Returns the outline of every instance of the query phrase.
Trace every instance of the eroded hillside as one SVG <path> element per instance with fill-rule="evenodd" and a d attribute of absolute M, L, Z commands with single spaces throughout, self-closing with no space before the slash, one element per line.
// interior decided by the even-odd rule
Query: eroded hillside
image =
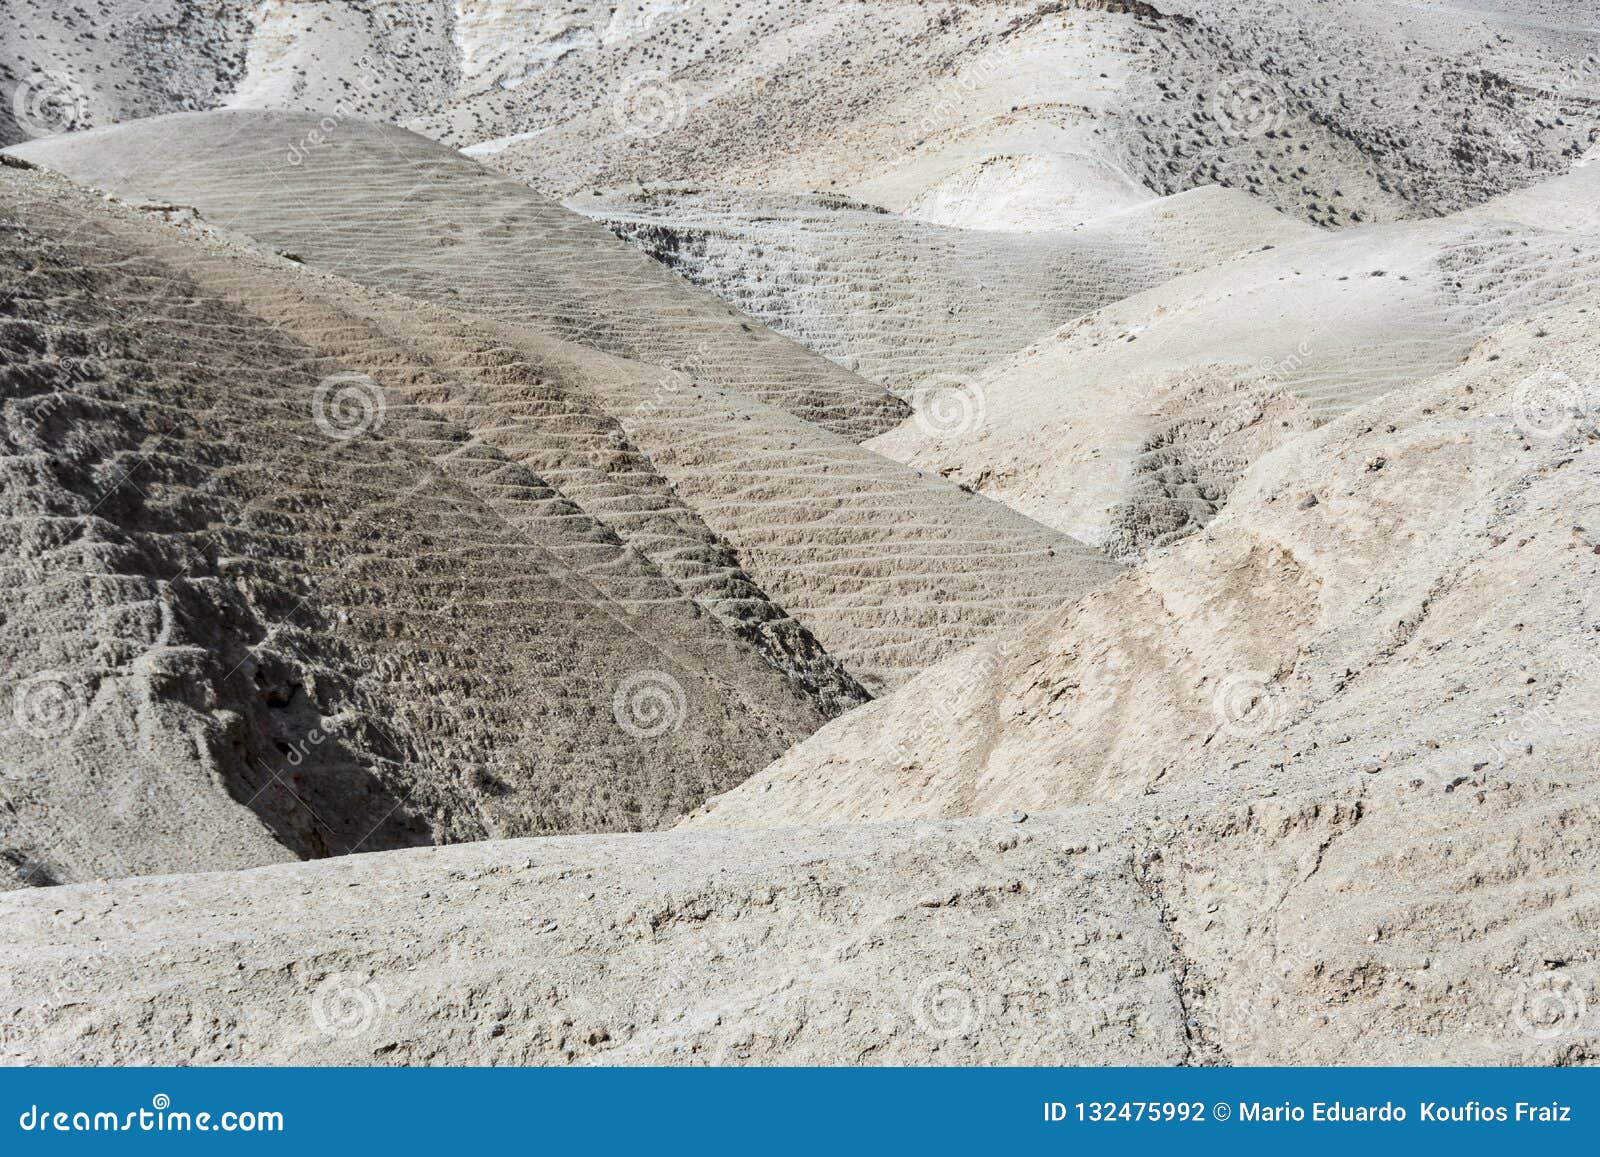
<path fill-rule="evenodd" d="M 31 1064 L 1590 1064 L 1600 1061 L 1600 609 L 1600 224 L 1595 13 L 1577 0 L 1176 0 L 518 3 L 496 0 L 228 4 L 89 0 L 70 9 L 1 1 L 0 199 L 0 692 L 0 851 L 12 869 L 0 906 L 0 1060 Z"/>

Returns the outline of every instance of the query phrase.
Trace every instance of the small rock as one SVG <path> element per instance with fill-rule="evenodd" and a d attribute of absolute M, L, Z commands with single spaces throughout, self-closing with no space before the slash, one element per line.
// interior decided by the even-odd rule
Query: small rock
<path fill-rule="evenodd" d="M 1319 501 L 1315 495 L 1316 494 L 1308 493 L 1300 499 L 1297 505 L 1298 509 L 1303 510 L 1309 509 L 1318 505 Z"/>
<path fill-rule="evenodd" d="M 1012 812 L 1008 817 L 1010 823 L 1024 823 L 1029 817 L 1025 811 L 1018 810 Z"/>

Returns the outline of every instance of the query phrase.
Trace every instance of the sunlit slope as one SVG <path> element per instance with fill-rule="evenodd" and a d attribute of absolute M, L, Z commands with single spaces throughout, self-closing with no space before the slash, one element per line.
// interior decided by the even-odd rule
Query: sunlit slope
<path fill-rule="evenodd" d="M 1069 228 L 1063 225 L 1036 233 L 973 230 L 931 224 L 836 198 L 784 196 L 736 190 L 663 189 L 575 200 L 573 204 L 692 281 L 802 344 L 902 394 L 963 384 L 1078 316 L 1189 272 L 1249 251 L 1304 239 L 1316 231 L 1280 215 L 1248 195 L 1212 187 L 1149 202 Z"/>
<path fill-rule="evenodd" d="M 1359 228 L 1273 248 L 1180 277 L 1075 321 L 963 386 L 965 411 L 950 422 L 911 421 L 869 444 L 890 456 L 961 481 L 1045 523 L 1128 559 L 1190 533 L 1221 509 L 1238 477 L 1261 455 L 1324 422 L 1459 365 L 1480 341 L 1503 325 L 1586 297 L 1600 268 L 1600 239 L 1475 216 Z"/>
<path fill-rule="evenodd" d="M 1531 9 L 1517 0 L 1268 0 L 1246 7 L 1217 0 L 1073 0 L 1043 4 L 1022 0 L 933 8 L 911 0 L 704 0 L 577 0 L 559 5 L 503 0 L 347 0 L 338 4 L 223 5 L 202 15 L 181 0 L 86 0 L 70 8 L 0 0 L 0 20 L 15 33 L 0 44 L 0 89 L 23 96 L 0 101 L 0 142 L 167 113 L 222 107 L 279 108 L 402 122 L 454 147 L 476 147 L 494 164 L 557 196 L 645 181 L 683 180 L 784 191 L 846 193 L 943 224 L 1030 229 L 1067 226 L 1140 201 L 1213 183 L 1257 193 L 1286 214 L 1325 225 L 1421 216 L 1462 208 L 1559 172 L 1592 142 L 1600 76 L 1592 8 L 1582 0 L 1548 0 Z"/>
<path fill-rule="evenodd" d="M 669 366 L 692 366 L 697 376 L 738 389 L 847 434 L 864 437 L 893 423 L 905 410 L 894 397 L 744 319 L 708 294 L 693 289 L 589 221 L 419 135 L 376 122 L 343 120 L 327 128 L 312 114 L 229 111 L 161 118 L 30 142 L 14 152 L 116 196 L 194 206 L 211 222 L 243 232 L 311 264 L 363 284 L 514 322 L 618 356 Z"/>
<path fill-rule="evenodd" d="M 1244 476 L 1222 513 L 1204 530 L 1152 554 L 1110 586 L 1011 635 L 947 660 L 894 694 L 831 725 L 689 822 L 713 826 L 875 821 L 1067 808 L 1195 785 L 1317 789 L 1372 775 L 1387 794 L 1494 791 L 1558 780 L 1591 782 L 1598 736 L 1587 708 L 1600 679 L 1591 591 L 1600 574 L 1595 368 L 1600 355 L 1590 323 L 1596 303 L 1592 288 L 1586 302 L 1511 324 L 1483 340 L 1461 368 L 1369 403 L 1265 456 Z"/>

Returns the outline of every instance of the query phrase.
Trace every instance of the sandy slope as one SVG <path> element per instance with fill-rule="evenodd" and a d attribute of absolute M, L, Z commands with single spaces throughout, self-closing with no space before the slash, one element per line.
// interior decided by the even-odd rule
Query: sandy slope
<path fill-rule="evenodd" d="M 1480 339 L 1502 324 L 1586 294 L 1600 268 L 1600 245 L 1595 238 L 1494 219 L 1486 216 L 1381 226 L 1326 235 L 1237 258 L 1120 301 L 1063 328 L 965 386 L 972 418 L 943 425 L 911 421 L 870 444 L 891 457 L 961 480 L 1035 518 L 1126 559 L 1189 533 L 1219 510 L 1236 479 L 1259 455 L 1334 416 L 1457 365 Z"/>
<path fill-rule="evenodd" d="M 560 196 L 641 179 L 842 192 L 949 224 L 1018 227 L 1055 216 L 1063 226 L 1141 199 L 1214 183 L 1257 192 L 1289 215 L 1337 225 L 1459 208 L 1559 171 L 1590 143 L 1600 79 L 1592 14 L 1582 0 L 1456 4 L 1402 0 L 1273 0 L 1244 9 L 1218 0 L 1035 0 L 932 7 L 906 0 L 817 4 L 780 0 L 635 0 L 528 5 L 510 0 L 226 4 L 200 13 L 176 0 L 88 0 L 73 10 L 4 0 L 0 13 L 15 32 L 0 53 L 0 89 L 24 88 L 25 126 L 0 102 L 0 144 L 59 129 L 207 107 L 278 107 L 400 120 L 454 146 L 482 145 L 492 162 Z"/>
<path fill-rule="evenodd" d="M 881 390 L 749 322 L 611 237 L 607 231 L 423 137 L 376 122 L 341 119 L 328 128 L 314 115 L 233 111 L 164 118 L 30 142 L 15 151 L 116 196 L 193 206 L 210 219 L 359 283 L 522 324 L 613 355 L 673 366 L 693 366 L 697 377 L 737 388 L 855 437 L 882 431 L 905 412 L 902 404 Z"/>
<path fill-rule="evenodd" d="M 76 11 L 5 3 L 0 141 L 145 113 L 229 104 L 318 110 L 175 116 L 34 141 L 13 152 L 109 192 L 106 201 L 47 174 L 0 169 L 5 695 L 0 848 L 20 883 L 77 883 L 0 895 L 0 1059 L 17 1062 L 734 1063 L 1590 1063 L 1597 1062 L 1600 618 L 1594 179 L 1595 85 L 1593 12 L 1577 0 L 1343 0 L 874 3 L 263 3 L 184 17 L 176 4 L 89 0 Z M 795 341 L 687 283 L 531 187 L 587 202 Z M 915 408 L 816 349 L 904 390 L 933 370 L 963 379 Z M 353 114 L 402 119 L 445 145 Z"/>
<path fill-rule="evenodd" d="M 0 1058 L 17 1062 L 70 1057 L 205 1063 L 741 1063 L 1073 1058 L 1171 1064 L 1189 1052 L 1170 943 L 1123 854 L 1086 847 L 1078 829 L 978 821 L 940 828 L 801 830 L 748 836 L 670 834 L 622 843 L 605 837 L 507 842 L 250 874 L 180 877 L 48 893 L 64 919 L 9 895 L 0 897 L 5 922 L 29 948 L 0 947 L 0 1005 L 22 1008 L 25 1033 L 0 1040 Z M 1054 950 L 1041 952 L 1040 926 L 1047 927 Z"/>
<path fill-rule="evenodd" d="M 897 693 L 836 722 L 690 821 L 714 826 L 883 820 L 1061 808 L 1164 791 L 1185 783 L 1286 787 L 1368 773 L 1399 789 L 1433 794 L 1562 779 L 1591 784 L 1599 738 L 1590 707 L 1600 683 L 1600 627 L 1591 596 L 1600 573 L 1600 511 L 1595 504 L 1597 351 L 1590 320 L 1599 302 L 1592 287 L 1582 303 L 1509 326 L 1480 343 L 1464 367 L 1357 409 L 1260 460 L 1208 529 L 1152 556 L 1107 588 L 1016 633 L 943 662 Z"/>
<path fill-rule="evenodd" d="M 1600 976 L 1593 943 L 1597 795 L 1593 782 L 1520 783 L 1441 795 L 1355 774 L 1310 795 L 1270 787 L 1240 794 L 1180 792 L 1058 817 L 899 825 L 551 838 L 388 853 L 245 872 L 116 882 L 0 896 L 0 914 L 15 936 L 0 944 L 0 999 L 17 1029 L 0 1041 L 0 1058 L 16 1063 L 755 1064 L 1594 1063 L 1600 1044 L 1581 1002 Z"/>
<path fill-rule="evenodd" d="M 492 341 L 584 391 L 714 533 L 731 545 L 745 570 L 872 691 L 892 686 L 932 661 L 1104 582 L 1116 569 L 1100 553 L 952 484 L 862 449 L 850 438 L 890 427 L 904 407 L 894 396 L 730 311 L 590 223 L 412 134 L 352 120 L 298 165 L 282 159 L 309 119 L 285 114 L 219 113 L 147 123 L 30 143 L 14 152 L 142 200 L 183 196 L 209 222 L 248 233 L 312 266 L 368 286 L 472 314 L 493 328 Z M 524 438 L 514 398 L 491 381 L 469 386 L 483 439 L 503 450 Z"/>
<path fill-rule="evenodd" d="M 868 378 L 904 393 L 950 390 L 1086 312 L 1240 253 L 1313 235 L 1312 228 L 1282 217 L 1247 195 L 1211 187 L 1148 202 L 1066 229 L 1035 233 L 982 231 L 929 224 L 836 199 L 771 195 L 732 190 L 661 189 L 573 201 L 576 207 L 740 310 Z"/>
<path fill-rule="evenodd" d="M 724 601 L 742 597 L 739 619 L 710 614 L 626 538 L 640 539 L 640 528 L 599 519 L 530 466 L 480 438 L 434 395 L 451 385 L 348 306 L 264 322 L 160 260 L 178 230 L 106 208 L 60 183 L 4 170 L 7 573 L 3 621 L 7 677 L 4 850 L 22 883 L 211 867 L 529 832 L 657 827 L 718 786 L 729 786 L 862 693 L 810 638 L 738 572 L 725 576 Z M 307 299 L 318 293 L 290 263 L 277 261 Z M 232 248 L 222 254 L 241 277 L 252 256 Z M 369 364 L 387 380 L 415 373 L 391 390 L 361 372 Z M 728 552 L 700 523 L 704 553 Z"/>

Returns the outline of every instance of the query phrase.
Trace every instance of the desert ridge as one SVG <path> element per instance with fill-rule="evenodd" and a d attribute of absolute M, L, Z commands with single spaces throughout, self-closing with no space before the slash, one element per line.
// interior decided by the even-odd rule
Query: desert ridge
<path fill-rule="evenodd" d="M 193 6 L 92 0 L 18 10 L 0 48 L 0 652 L 3 1060 L 22 1065 L 1588 1065 L 1600 1060 L 1598 621 L 1600 348 L 1594 175 L 1600 104 L 1593 12 L 1575 0 L 1147 2 L 448 4 Z M 1444 1098 L 1416 1105 L 1388 1095 L 1219 1104 L 1250 1124 L 1556 1123 L 1561 1105 Z"/>

